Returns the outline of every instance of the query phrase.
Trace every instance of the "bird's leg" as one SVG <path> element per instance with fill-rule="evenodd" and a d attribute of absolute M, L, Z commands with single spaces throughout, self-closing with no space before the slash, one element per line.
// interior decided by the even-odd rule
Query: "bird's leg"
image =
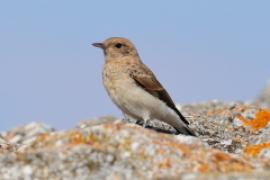
<path fill-rule="evenodd" d="M 144 120 L 140 119 L 138 120 L 136 120 L 136 124 L 142 126 L 143 126 L 144 122 Z"/>
<path fill-rule="evenodd" d="M 148 121 L 151 119 L 145 119 L 144 122 L 143 126 L 145 129 L 148 125 Z"/>

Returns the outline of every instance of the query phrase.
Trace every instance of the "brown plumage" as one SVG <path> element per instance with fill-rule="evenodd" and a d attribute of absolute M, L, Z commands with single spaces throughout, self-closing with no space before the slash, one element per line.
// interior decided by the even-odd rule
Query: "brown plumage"
<path fill-rule="evenodd" d="M 179 133 L 190 135 L 194 135 L 193 131 L 188 126 L 188 122 L 176 107 L 168 93 L 157 79 L 153 73 L 141 60 L 134 45 L 128 40 L 124 38 L 110 38 L 102 43 L 94 43 L 93 45 L 97 47 L 102 48 L 105 56 L 105 64 L 103 68 L 103 83 L 108 93 L 112 100 L 122 111 L 124 115 L 138 120 L 142 119 L 145 121 L 144 125 L 146 125 L 148 120 L 153 119 L 157 119 L 165 122 L 176 128 Z"/>
<path fill-rule="evenodd" d="M 173 101 L 166 90 L 167 89 L 164 89 L 160 82 L 157 80 L 155 76 L 150 69 L 149 69 L 143 64 L 139 70 L 135 69 L 135 70 L 130 72 L 130 76 L 142 87 L 148 92 L 154 96 L 158 98 L 164 102 L 172 109 L 176 112 L 183 122 L 184 121 L 188 126 L 189 124 L 189 123 L 180 112 L 176 107 Z"/>

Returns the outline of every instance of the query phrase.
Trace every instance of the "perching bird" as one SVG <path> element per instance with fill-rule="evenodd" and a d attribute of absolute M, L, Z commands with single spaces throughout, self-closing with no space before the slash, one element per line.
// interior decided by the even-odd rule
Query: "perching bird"
<path fill-rule="evenodd" d="M 121 110 L 126 118 L 132 118 L 138 120 L 144 120 L 144 128 L 147 124 L 148 120 L 155 119 L 162 121 L 174 127 L 179 133 L 189 135 L 195 135 L 193 131 L 188 126 L 188 122 L 176 107 L 170 96 L 157 79 L 153 73 L 141 60 L 135 47 L 128 39 L 116 37 L 108 39 L 101 43 L 92 43 L 93 46 L 103 49 L 105 57 L 105 64 L 103 68 L 103 83 L 108 93 L 112 100 Z"/>

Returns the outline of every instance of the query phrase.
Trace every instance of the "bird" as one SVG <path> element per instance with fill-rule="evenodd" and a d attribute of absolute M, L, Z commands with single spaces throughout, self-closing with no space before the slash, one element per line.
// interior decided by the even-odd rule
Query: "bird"
<path fill-rule="evenodd" d="M 91 45 L 102 49 L 105 57 L 105 61 L 102 72 L 102 76 L 103 84 L 109 96 L 114 103 L 122 112 L 125 118 L 131 118 L 137 120 L 143 120 L 143 127 L 146 127 L 149 121 L 155 119 L 167 123 L 176 129 L 179 135 L 180 134 L 195 136 L 195 133 L 188 127 L 189 123 L 184 116 L 180 113 L 172 99 L 166 90 L 158 80 L 154 74 L 142 61 L 134 44 L 128 39 L 120 37 L 111 37 L 102 42 L 94 43 Z"/>

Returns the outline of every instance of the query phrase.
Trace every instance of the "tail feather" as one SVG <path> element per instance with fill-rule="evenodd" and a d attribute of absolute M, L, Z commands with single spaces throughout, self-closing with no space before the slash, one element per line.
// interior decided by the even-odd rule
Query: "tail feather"
<path fill-rule="evenodd" d="M 192 136 L 196 136 L 196 135 L 193 130 L 192 130 L 188 127 L 182 126 L 180 127 L 174 127 L 178 132 L 178 134 L 183 134 Z"/>
<path fill-rule="evenodd" d="M 192 136 L 196 136 L 196 135 L 192 129 L 188 127 L 188 125 L 184 122 L 186 121 L 184 121 L 178 117 L 176 118 L 169 119 L 171 120 L 166 122 L 168 123 L 174 127 L 178 132 L 179 134 L 183 134 Z"/>

